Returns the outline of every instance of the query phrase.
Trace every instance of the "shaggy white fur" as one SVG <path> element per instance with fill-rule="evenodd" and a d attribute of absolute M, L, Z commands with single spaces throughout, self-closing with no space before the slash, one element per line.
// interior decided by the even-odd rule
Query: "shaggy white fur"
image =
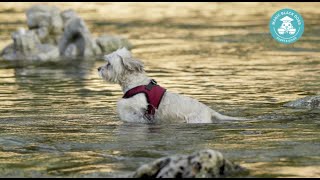
<path fill-rule="evenodd" d="M 197 100 L 179 94 L 166 91 L 156 112 L 153 120 L 151 121 L 144 117 L 145 112 L 148 104 L 146 99 L 145 94 L 141 93 L 127 99 L 120 99 L 117 104 L 117 109 L 121 120 L 128 122 L 153 123 L 165 122 L 180 123 L 209 123 L 227 120 L 245 120 L 242 118 L 231 117 L 220 114 Z M 116 83 L 120 84 L 124 93 L 137 86 L 150 84 L 149 83 L 151 79 L 145 73 L 143 63 L 139 60 L 132 57 L 131 52 L 124 48 L 123 48 L 104 56 L 104 58 L 108 63 L 98 68 L 99 74 L 102 78 L 108 82 Z"/>

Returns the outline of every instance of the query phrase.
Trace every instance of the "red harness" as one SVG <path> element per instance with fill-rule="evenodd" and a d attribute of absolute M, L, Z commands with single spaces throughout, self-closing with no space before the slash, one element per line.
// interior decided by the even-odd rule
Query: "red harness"
<path fill-rule="evenodd" d="M 135 87 L 131 89 L 124 94 L 123 98 L 129 98 L 135 95 L 140 93 L 144 93 L 146 96 L 146 97 L 148 104 L 148 108 L 145 113 L 144 115 L 148 120 L 152 120 L 154 118 L 155 110 L 156 109 L 157 109 L 166 90 L 167 89 L 165 89 L 158 85 L 156 81 L 152 79 L 148 85 L 143 85 Z"/>

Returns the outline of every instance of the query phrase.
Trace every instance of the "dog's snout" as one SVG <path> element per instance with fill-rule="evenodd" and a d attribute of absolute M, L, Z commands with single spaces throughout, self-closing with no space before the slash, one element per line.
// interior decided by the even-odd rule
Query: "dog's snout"
<path fill-rule="evenodd" d="M 101 67 L 99 67 L 98 70 L 99 72 L 101 69 Z"/>

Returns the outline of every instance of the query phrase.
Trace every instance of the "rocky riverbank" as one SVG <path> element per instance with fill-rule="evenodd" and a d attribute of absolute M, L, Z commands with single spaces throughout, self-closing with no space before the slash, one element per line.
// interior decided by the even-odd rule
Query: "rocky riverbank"
<path fill-rule="evenodd" d="M 59 57 L 92 57 L 104 54 L 107 54 L 119 48 L 125 47 L 131 49 L 131 45 L 127 39 L 117 36 L 113 36 L 105 34 L 96 38 L 92 36 L 84 21 L 75 11 L 71 10 L 60 11 L 56 6 L 36 5 L 30 8 L 26 11 L 27 23 L 28 29 L 22 28 L 18 29 L 17 31 L 12 33 L 12 38 L 13 42 L 4 48 L 1 53 L 2 58 L 10 61 L 15 60 L 38 61 L 46 61 L 59 59 Z"/>

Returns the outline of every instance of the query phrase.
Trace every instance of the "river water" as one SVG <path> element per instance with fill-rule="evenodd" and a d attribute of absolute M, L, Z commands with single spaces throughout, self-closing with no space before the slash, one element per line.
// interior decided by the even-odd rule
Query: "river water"
<path fill-rule="evenodd" d="M 246 167 L 251 171 L 248 177 L 320 177 L 320 110 L 294 109 L 282 107 L 284 103 L 298 98 L 320 93 L 320 16 L 319 3 L 290 3 L 290 7 L 296 10 L 303 16 L 305 23 L 305 32 L 300 40 L 290 45 L 283 45 L 272 39 L 267 27 L 272 13 L 289 6 L 285 3 L 89 3 L 85 5 L 80 3 L 45 3 L 58 6 L 62 10 L 71 8 L 77 11 L 85 20 L 90 30 L 95 36 L 105 33 L 127 37 L 134 46 L 133 55 L 141 59 L 145 64 L 147 74 L 157 80 L 159 84 L 171 91 L 195 98 L 221 113 L 232 116 L 249 117 L 252 121 L 208 124 L 163 124 L 153 125 L 122 123 L 116 112 L 116 101 L 123 96 L 119 86 L 103 82 L 97 74 L 97 68 L 105 63 L 98 58 L 66 60 L 62 62 L 23 65 L 0 60 L 0 177 L 120 177 L 128 175 L 141 165 L 161 157 L 176 154 L 187 154 L 201 149 L 208 148 L 220 151 L 229 159 Z M 10 33 L 19 27 L 25 27 L 25 9 L 36 3 L 2 3 L 0 9 L 0 29 L 1 49 L 10 42 Z"/>

